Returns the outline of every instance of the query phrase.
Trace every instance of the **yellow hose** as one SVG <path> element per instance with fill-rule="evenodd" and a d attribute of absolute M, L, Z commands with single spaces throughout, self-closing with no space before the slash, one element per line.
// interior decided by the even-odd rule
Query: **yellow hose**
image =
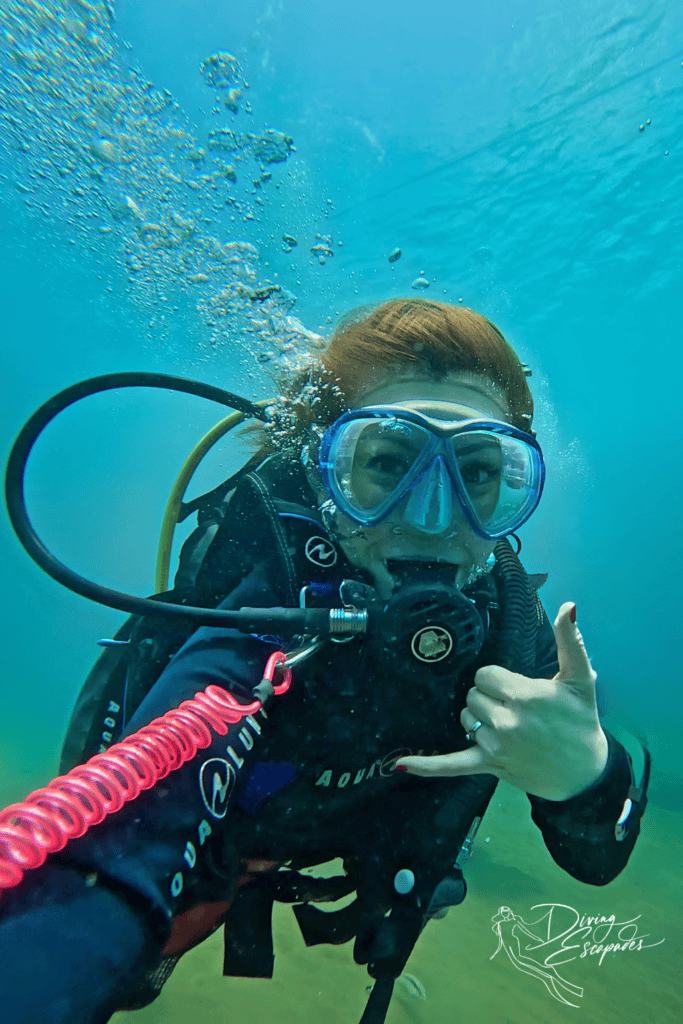
<path fill-rule="evenodd" d="M 228 432 L 246 418 L 242 412 L 234 412 L 215 425 L 198 443 L 187 458 L 176 480 L 169 497 L 163 517 L 157 553 L 155 576 L 155 593 L 161 593 L 169 590 L 170 561 L 175 530 L 186 490 L 199 464 L 211 448 Z M 262 407 L 272 404 L 274 399 L 254 403 Z"/>

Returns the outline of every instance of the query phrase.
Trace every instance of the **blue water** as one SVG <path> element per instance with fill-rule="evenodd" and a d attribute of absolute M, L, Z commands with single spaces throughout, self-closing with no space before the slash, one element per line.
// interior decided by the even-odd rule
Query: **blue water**
<path fill-rule="evenodd" d="M 493 318 L 532 369 L 537 428 L 550 478 L 541 507 L 521 533 L 527 570 L 550 573 L 541 595 L 551 618 L 561 602 L 573 599 L 610 722 L 641 729 L 654 755 L 653 806 L 680 813 L 681 601 L 681 263 L 683 252 L 683 8 L 660 0 L 546 3 L 344 2 L 125 0 L 110 8 L 98 4 L 5 0 L 0 17 L 0 315 L 4 376 L 0 428 L 5 453 L 26 417 L 52 393 L 84 377 L 120 369 L 148 369 L 192 376 L 260 399 L 273 393 L 272 370 L 306 354 L 351 306 L 412 293 L 459 302 Z M 142 392 L 99 396 L 66 413 L 39 442 L 30 464 L 28 492 L 35 522 L 50 548 L 77 570 L 110 586 L 142 594 L 152 591 L 156 540 L 166 498 L 186 454 L 221 413 L 197 398 Z M 62 590 L 28 561 L 5 520 L 0 528 L 3 557 L 3 664 L 0 771 L 6 799 L 17 799 L 50 776 L 73 701 L 96 654 L 94 640 L 115 630 L 122 617 Z M 207 489 L 238 465 L 245 452 L 234 440 L 210 457 L 193 487 Z M 220 51 L 235 56 L 234 100 L 209 85 L 201 63 Z M 649 912 L 652 929 L 665 934 L 680 886 L 680 873 L 666 894 L 667 918 Z M 665 958 L 659 947 L 643 970 L 643 985 L 656 984 Z M 662 893 L 648 890 L 645 854 L 639 848 L 643 911 Z M 680 817 L 660 822 L 666 842 L 680 843 Z M 607 993 L 593 999 L 592 1015 L 606 1021 Z M 613 986 L 624 988 L 631 963 L 613 968 Z M 524 1019 L 560 1019 L 553 1002 Z M 424 1018 L 456 1020 L 444 996 L 444 1017 L 419 1005 Z M 249 294 L 273 283 L 282 287 L 262 303 Z M 658 1020 L 680 1019 L 680 1010 L 663 1001 Z M 266 141 L 285 160 L 264 161 Z M 430 282 L 427 292 L 410 290 L 421 274 Z"/>

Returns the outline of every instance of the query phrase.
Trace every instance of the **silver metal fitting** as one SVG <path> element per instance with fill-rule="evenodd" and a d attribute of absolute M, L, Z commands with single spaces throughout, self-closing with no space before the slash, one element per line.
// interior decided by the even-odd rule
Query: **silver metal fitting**
<path fill-rule="evenodd" d="M 330 610 L 330 617 L 329 621 L 330 633 L 334 635 L 349 633 L 354 634 L 366 632 L 368 623 L 368 613 L 367 609 L 360 610 L 352 609 L 342 609 L 336 608 Z"/>

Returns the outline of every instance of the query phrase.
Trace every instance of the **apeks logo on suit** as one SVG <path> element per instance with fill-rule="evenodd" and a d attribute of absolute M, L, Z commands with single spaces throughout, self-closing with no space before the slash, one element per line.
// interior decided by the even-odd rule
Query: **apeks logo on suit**
<path fill-rule="evenodd" d="M 411 650 L 414 656 L 422 662 L 431 663 L 440 661 L 449 656 L 453 648 L 453 639 L 451 633 L 441 625 L 430 625 L 418 630 L 411 639 Z"/>

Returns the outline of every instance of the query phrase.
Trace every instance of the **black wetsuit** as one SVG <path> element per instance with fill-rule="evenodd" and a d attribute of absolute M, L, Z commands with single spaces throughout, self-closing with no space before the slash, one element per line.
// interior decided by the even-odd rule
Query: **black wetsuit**
<path fill-rule="evenodd" d="M 356 937 L 355 960 L 376 965 L 373 976 L 398 973 L 430 911 L 465 898 L 457 859 L 474 819 L 483 815 L 498 781 L 490 775 L 428 780 L 394 772 L 394 762 L 401 754 L 451 752 L 468 746 L 459 718 L 478 666 L 502 662 L 486 642 L 477 660 L 459 674 L 455 686 L 414 673 L 404 678 L 370 639 L 356 638 L 347 643 L 328 643 L 296 670 L 291 690 L 270 700 L 265 709 L 214 736 L 211 746 L 26 876 L 20 885 L 0 896 L 0 995 L 6 1019 L 16 1024 L 102 1024 L 119 1008 L 144 1004 L 153 972 L 210 932 L 228 913 L 225 972 L 269 975 L 273 959 L 251 923 L 268 912 L 268 900 L 259 884 L 236 888 L 248 861 L 263 860 L 299 868 L 341 856 L 358 895 L 357 910 L 327 928 L 327 942 Z M 614 829 L 634 785 L 630 760 L 623 747 L 608 735 L 610 757 L 601 778 L 578 797 L 557 803 L 530 796 L 531 813 L 554 860 L 574 877 L 593 885 L 605 885 L 623 869 L 636 840 L 643 806 L 635 804 L 623 830 Z M 231 630 L 202 627 L 194 633 L 169 663 L 124 728 L 127 736 L 213 683 L 228 689 L 241 701 L 250 703 L 273 643 Z M 271 570 L 260 564 L 222 602 L 225 608 L 291 606 L 299 595 L 275 586 Z M 544 613 L 527 661 L 526 675 L 549 678 L 559 670 L 553 631 Z M 407 896 L 397 896 L 393 880 L 400 869 L 412 870 L 416 884 Z M 301 916 L 310 936 L 319 919 Z"/>

